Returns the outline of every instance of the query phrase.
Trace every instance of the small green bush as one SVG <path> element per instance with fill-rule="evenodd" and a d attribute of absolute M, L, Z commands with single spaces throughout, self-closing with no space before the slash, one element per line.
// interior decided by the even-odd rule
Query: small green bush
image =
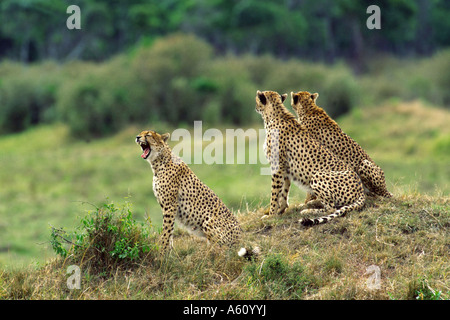
<path fill-rule="evenodd" d="M 314 289 L 315 285 L 315 281 L 312 276 L 307 275 L 302 265 L 298 262 L 294 262 L 291 266 L 283 255 L 279 254 L 271 254 L 266 257 L 263 262 L 253 262 L 245 266 L 245 271 L 247 274 L 247 286 L 256 286 L 260 289 L 261 298 L 266 299 L 299 299 L 307 289 Z"/>
<path fill-rule="evenodd" d="M 98 273 L 106 272 L 118 268 L 126 269 L 135 266 L 144 260 L 153 257 L 151 252 L 156 252 L 157 246 L 155 245 L 156 233 L 152 231 L 151 224 L 139 223 L 132 218 L 131 205 L 128 201 L 122 206 L 118 206 L 111 202 L 91 211 L 80 220 L 81 224 L 73 234 L 69 235 L 62 229 L 52 228 L 50 241 L 53 249 L 56 254 L 64 258 L 70 257 L 73 263 L 79 265 L 88 264 L 91 269 Z M 65 245 L 70 243 L 70 248 L 66 250 Z"/>
<path fill-rule="evenodd" d="M 430 287 L 427 280 L 425 278 L 421 278 L 410 282 L 407 294 L 407 299 L 414 300 L 412 299 L 419 300 L 443 300 L 442 293 L 441 291 L 435 290 Z"/>

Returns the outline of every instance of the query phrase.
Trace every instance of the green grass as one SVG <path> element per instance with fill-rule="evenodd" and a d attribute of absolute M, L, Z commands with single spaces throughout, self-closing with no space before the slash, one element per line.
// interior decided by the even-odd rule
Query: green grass
<path fill-rule="evenodd" d="M 371 156 L 385 171 L 388 187 L 395 195 L 394 199 L 380 202 L 372 201 L 365 210 L 317 228 L 303 229 L 296 223 L 299 218 L 295 205 L 304 202 L 304 193 L 293 185 L 289 199 L 292 207 L 285 216 L 262 222 L 258 219 L 269 203 L 270 177 L 260 175 L 261 165 L 190 165 L 194 172 L 224 200 L 242 222 L 247 243 L 258 244 L 264 251 L 262 258 L 249 263 L 236 258 L 233 248 L 224 253 L 178 230 L 173 254 L 155 264 L 138 268 L 128 284 L 119 279 L 120 269 L 112 282 L 86 270 L 83 275 L 90 289 L 79 292 L 64 289 L 68 261 L 57 259 L 50 242 L 51 226 L 73 230 L 88 211 L 110 201 L 121 202 L 126 198 L 132 203 L 133 218 L 142 222 L 149 218 L 156 230 L 161 226 L 162 214 L 152 192 L 152 174 L 148 163 L 140 159 L 140 151 L 133 139 L 143 128 L 131 127 L 111 137 L 87 142 L 73 140 L 64 125 L 40 126 L 22 133 L 0 137 L 0 271 L 0 298 L 175 298 L 280 299 L 289 298 L 334 299 L 367 298 L 392 299 L 449 297 L 448 247 L 450 175 L 449 160 L 450 113 L 418 102 L 404 103 L 393 101 L 385 105 L 358 110 L 338 120 L 340 126 L 365 148 Z M 381 267 L 382 289 L 374 292 L 365 290 L 365 270 L 370 264 Z M 269 273 L 274 268 L 282 268 L 288 276 L 282 281 Z M 254 128 L 261 129 L 263 124 L 255 124 Z"/>

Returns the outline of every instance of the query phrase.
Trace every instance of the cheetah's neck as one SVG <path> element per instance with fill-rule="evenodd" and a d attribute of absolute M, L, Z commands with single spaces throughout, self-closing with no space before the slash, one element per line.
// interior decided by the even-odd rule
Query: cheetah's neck
<path fill-rule="evenodd" d="M 162 168 L 173 165 L 182 163 L 182 162 L 181 158 L 180 158 L 174 154 L 173 153 L 169 147 L 165 147 L 156 158 L 152 160 L 148 160 L 154 173 L 155 174 L 161 170 Z"/>
<path fill-rule="evenodd" d="M 285 108 L 283 104 L 278 104 L 266 113 L 263 114 L 263 117 L 265 129 L 268 129 L 279 128 L 279 125 L 283 123 L 293 123 L 297 124 L 297 120 L 296 120 L 294 115 L 293 115 Z"/>

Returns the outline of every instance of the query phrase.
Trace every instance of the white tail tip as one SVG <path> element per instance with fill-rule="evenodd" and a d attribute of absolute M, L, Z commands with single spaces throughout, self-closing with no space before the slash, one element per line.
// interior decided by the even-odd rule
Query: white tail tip
<path fill-rule="evenodd" d="M 242 257 L 246 255 L 247 251 L 243 246 L 239 251 L 238 254 L 241 258 Z"/>

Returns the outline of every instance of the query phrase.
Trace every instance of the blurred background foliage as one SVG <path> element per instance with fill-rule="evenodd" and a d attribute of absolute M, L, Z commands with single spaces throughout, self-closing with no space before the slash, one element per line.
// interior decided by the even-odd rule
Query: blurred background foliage
<path fill-rule="evenodd" d="M 321 93 L 321 103 L 333 118 L 346 113 L 359 104 L 373 104 L 394 97 L 405 99 L 421 98 L 448 108 L 450 104 L 450 51 L 444 51 L 450 41 L 450 2 L 442 0 L 391 0 L 375 1 L 381 10 L 381 30 L 370 30 L 366 28 L 367 8 L 373 1 L 314 1 L 310 0 L 262 1 L 189 0 L 183 1 L 101 0 L 1 0 L 0 9 L 0 133 L 18 132 L 40 123 L 64 122 L 68 124 L 74 136 L 87 139 L 107 135 L 127 125 L 162 121 L 173 125 L 186 124 L 201 119 L 211 124 L 226 123 L 237 125 L 251 124 L 259 119 L 250 107 L 257 89 L 267 89 L 283 92 L 308 90 Z M 67 6 L 77 4 L 81 10 L 81 30 L 66 29 Z"/>

